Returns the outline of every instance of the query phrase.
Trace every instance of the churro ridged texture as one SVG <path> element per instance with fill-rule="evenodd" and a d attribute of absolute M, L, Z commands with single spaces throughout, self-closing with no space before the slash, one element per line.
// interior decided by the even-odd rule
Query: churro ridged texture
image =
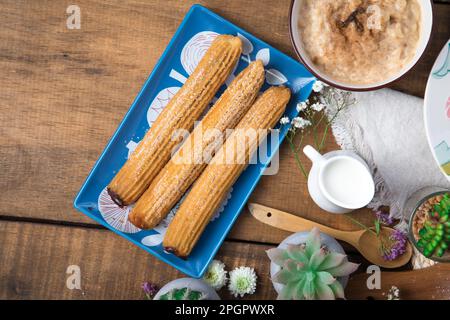
<path fill-rule="evenodd" d="M 284 87 L 272 87 L 263 93 L 256 101 L 239 123 L 234 131 L 228 138 L 195 183 L 170 224 L 163 240 L 163 245 L 167 251 L 183 258 L 187 257 L 191 252 L 211 218 L 221 204 L 230 188 L 248 164 L 250 158 L 257 148 L 258 144 L 265 136 L 270 128 L 274 126 L 283 113 L 290 98 L 290 90 Z"/>
<path fill-rule="evenodd" d="M 148 187 L 151 182 L 169 160 L 172 152 L 179 142 L 172 137 L 179 130 L 186 130 L 191 131 L 195 122 L 210 102 L 219 88 L 230 74 L 238 60 L 242 50 L 241 40 L 237 37 L 226 35 L 219 35 L 213 42 L 196 68 L 179 91 L 175 95 L 163 110 L 129 159 L 109 184 L 108 191 L 113 200 L 120 206 L 127 205 L 134 203 Z"/>
<path fill-rule="evenodd" d="M 152 182 L 149 187 L 139 199 L 129 216 L 129 220 L 136 226 L 143 229 L 151 229 L 162 221 L 204 169 L 214 153 L 220 148 L 224 141 L 227 129 L 233 129 L 252 105 L 255 100 L 264 81 L 264 68 L 262 62 L 258 60 L 253 62 L 237 76 L 215 104 L 189 136 L 181 147 Z"/>

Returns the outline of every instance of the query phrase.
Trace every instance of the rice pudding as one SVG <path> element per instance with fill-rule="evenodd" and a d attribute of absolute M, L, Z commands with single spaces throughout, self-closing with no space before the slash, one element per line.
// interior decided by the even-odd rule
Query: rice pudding
<path fill-rule="evenodd" d="M 346 83 L 363 85 L 377 83 L 396 75 L 414 58 L 419 44 L 421 23 L 421 7 L 417 0 L 303 0 L 301 4 L 299 13 L 298 26 L 299 35 L 305 51 L 316 68 L 334 80 Z"/>

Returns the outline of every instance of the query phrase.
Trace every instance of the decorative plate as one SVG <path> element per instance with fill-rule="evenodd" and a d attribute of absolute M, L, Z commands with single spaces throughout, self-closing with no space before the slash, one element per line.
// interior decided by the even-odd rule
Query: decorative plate
<path fill-rule="evenodd" d="M 194 5 L 187 14 L 165 51 L 89 175 L 74 202 L 75 208 L 153 255 L 192 277 L 198 278 L 202 276 L 246 202 L 249 196 L 277 150 L 287 131 L 287 127 L 280 128 L 277 139 L 267 138 L 270 142 L 264 152 L 265 157 L 257 163 L 249 165 L 229 192 L 229 195 L 208 226 L 190 256 L 185 260 L 165 252 L 161 244 L 168 225 L 176 212 L 179 204 L 174 207 L 168 217 L 158 226 L 151 230 L 141 230 L 128 222 L 128 215 L 133 207 L 118 208 L 105 193 L 105 188 L 130 155 L 153 122 L 194 69 L 214 38 L 219 34 L 230 34 L 239 36 L 243 41 L 243 53 L 234 72 L 219 91 L 216 98 L 220 95 L 233 78 L 252 61 L 258 58 L 262 60 L 266 69 L 266 81 L 263 91 L 270 85 L 285 85 L 292 90 L 292 97 L 285 114 L 291 118 L 297 115 L 296 106 L 298 102 L 306 100 L 310 93 L 315 79 L 301 64 L 200 5 Z"/>
<path fill-rule="evenodd" d="M 433 67 L 428 80 L 425 96 L 425 105 L 424 112 L 425 126 L 429 143 L 435 158 L 442 171 L 450 181 L 450 39 L 440 53 Z"/>

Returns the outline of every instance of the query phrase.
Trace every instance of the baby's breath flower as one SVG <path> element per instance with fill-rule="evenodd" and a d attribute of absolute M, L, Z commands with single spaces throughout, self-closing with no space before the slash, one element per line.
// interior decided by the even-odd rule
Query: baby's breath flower
<path fill-rule="evenodd" d="M 311 107 L 314 111 L 318 112 L 322 111 L 325 107 L 325 105 L 323 103 L 317 102 L 313 104 L 312 103 Z"/>
<path fill-rule="evenodd" d="M 227 273 L 225 270 L 225 264 L 218 260 L 213 260 L 209 266 L 208 269 L 203 278 L 203 280 L 216 290 L 220 290 L 226 283 L 227 279 Z"/>
<path fill-rule="evenodd" d="M 230 272 L 230 279 L 228 287 L 231 293 L 236 297 L 242 297 L 246 294 L 253 294 L 256 289 L 256 285 L 257 277 L 255 272 L 253 268 L 247 267 L 241 267 L 236 268 Z"/>
<path fill-rule="evenodd" d="M 285 116 L 286 117 L 282 117 L 280 120 L 280 124 L 283 125 L 288 124 L 290 122 L 289 117 Z"/>
<path fill-rule="evenodd" d="M 318 93 L 318 92 L 322 91 L 322 90 L 324 86 L 323 82 L 322 82 L 318 80 L 313 84 L 312 90 L 313 88 L 313 91 Z"/>
<path fill-rule="evenodd" d="M 387 300 L 400 300 L 400 291 L 397 286 L 392 286 L 389 290 L 387 298 Z"/>
<path fill-rule="evenodd" d="M 299 112 L 306 110 L 308 106 L 306 102 L 304 100 L 303 102 L 299 102 L 296 107 L 296 110 Z"/>
<path fill-rule="evenodd" d="M 295 128 L 299 129 L 303 129 L 311 125 L 311 123 L 310 121 L 305 119 L 301 117 L 297 117 L 292 120 L 292 124 Z"/>
<path fill-rule="evenodd" d="M 308 178 L 308 174 L 300 159 L 299 154 L 302 149 L 302 144 L 305 140 L 303 138 L 310 134 L 314 137 L 315 145 L 317 149 L 321 150 L 324 146 L 331 126 L 338 114 L 351 105 L 355 104 L 355 99 L 350 92 L 339 90 L 332 87 L 321 81 L 315 81 L 313 84 L 313 89 L 316 93 L 312 95 L 311 101 L 307 100 L 296 105 L 297 111 L 305 118 L 299 117 L 292 119 L 287 138 L 290 148 L 297 160 L 296 163 L 305 178 Z M 301 136 L 299 144 L 294 141 L 297 135 Z M 287 119 L 283 119 L 282 123 L 286 124 Z M 319 126 L 320 122 L 325 125 Z M 308 130 L 304 129 L 308 126 Z"/>

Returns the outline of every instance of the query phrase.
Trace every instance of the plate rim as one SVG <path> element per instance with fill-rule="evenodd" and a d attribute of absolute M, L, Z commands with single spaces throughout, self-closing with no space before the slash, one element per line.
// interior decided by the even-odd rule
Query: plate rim
<path fill-rule="evenodd" d="M 435 60 L 429 74 L 427 81 L 424 97 L 424 103 L 423 114 L 425 130 L 426 135 L 429 148 L 436 163 L 440 171 L 449 182 L 450 180 L 450 176 L 445 172 L 440 164 L 433 146 L 429 132 L 430 132 L 430 128 L 428 124 L 429 119 L 427 109 L 431 108 L 429 100 L 429 92 L 431 84 L 432 78 L 433 73 L 437 66 L 437 62 L 441 55 L 445 55 L 445 50 L 447 47 L 450 51 L 450 39 L 448 39 L 440 51 Z"/>

